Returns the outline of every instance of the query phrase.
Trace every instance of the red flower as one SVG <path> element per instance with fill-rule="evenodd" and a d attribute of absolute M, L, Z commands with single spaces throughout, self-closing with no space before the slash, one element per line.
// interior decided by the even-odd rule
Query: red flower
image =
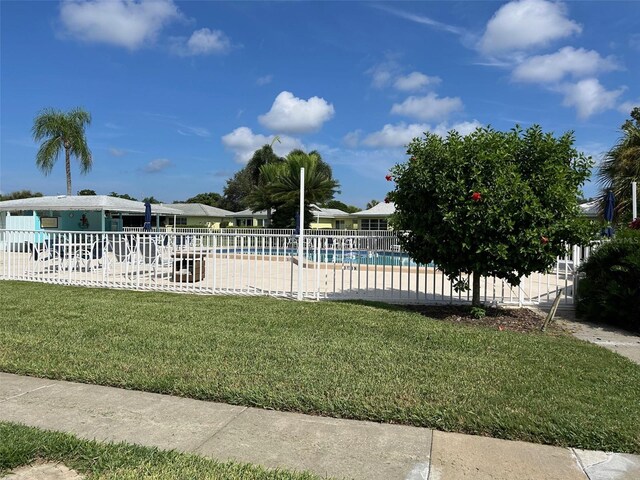
<path fill-rule="evenodd" d="M 541 242 L 542 244 L 546 244 L 550 241 L 549 240 L 546 236 L 542 236 L 541 238 Z"/>
<path fill-rule="evenodd" d="M 410 157 L 410 162 L 414 162 L 415 161 L 415 157 Z"/>
<path fill-rule="evenodd" d="M 471 195 L 471 199 L 475 202 L 479 202 L 481 199 L 481 194 L 479 192 L 475 192 Z"/>
<path fill-rule="evenodd" d="M 385 197 L 384 201 L 385 203 L 389 203 L 390 202 L 389 197 Z"/>
<path fill-rule="evenodd" d="M 392 181 L 392 176 L 389 174 L 388 173 L 385 177 L 386 180 L 388 181 Z"/>

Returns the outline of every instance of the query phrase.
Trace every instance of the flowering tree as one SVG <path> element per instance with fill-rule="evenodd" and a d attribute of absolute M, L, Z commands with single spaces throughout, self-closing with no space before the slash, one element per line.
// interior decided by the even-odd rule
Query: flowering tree
<path fill-rule="evenodd" d="M 523 131 L 518 127 L 508 132 L 496 131 L 490 128 L 479 128 L 465 138 L 453 130 L 446 138 L 428 133 L 412 141 L 408 148 L 409 161 L 393 167 L 390 180 L 395 182 L 395 188 L 387 197 L 396 204 L 396 212 L 392 219 L 393 228 L 407 232 L 399 238 L 403 246 L 419 263 L 435 262 L 458 289 L 468 289 L 467 276 L 473 274 L 473 305 L 480 305 L 480 276 L 498 276 L 516 287 L 521 277 L 536 271 L 547 271 L 554 263 L 557 256 L 564 253 L 567 244 L 576 244 L 589 239 L 591 227 L 581 216 L 577 201 L 581 193 L 580 188 L 590 174 L 591 160 L 573 148 L 573 135 L 569 132 L 556 139 L 551 133 L 544 133 L 538 125 Z"/>

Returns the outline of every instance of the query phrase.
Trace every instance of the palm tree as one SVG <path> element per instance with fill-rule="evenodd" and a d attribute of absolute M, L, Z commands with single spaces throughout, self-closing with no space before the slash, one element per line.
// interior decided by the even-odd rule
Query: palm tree
<path fill-rule="evenodd" d="M 322 161 L 319 155 L 315 151 L 308 154 L 298 150 L 294 150 L 286 157 L 284 162 L 264 164 L 260 169 L 260 183 L 256 189 L 249 197 L 251 208 L 255 211 L 271 207 L 275 207 L 274 223 L 278 223 L 278 226 L 291 226 L 292 219 L 290 213 L 297 211 L 300 199 L 300 169 L 305 168 L 304 184 L 305 188 L 305 205 L 307 210 L 310 203 L 322 203 L 331 199 L 337 191 L 339 185 L 337 181 L 333 179 L 327 164 Z M 311 218 L 306 214 L 306 218 Z"/>
<path fill-rule="evenodd" d="M 633 120 L 627 120 L 621 127 L 623 134 L 611 150 L 605 155 L 603 163 L 598 173 L 598 180 L 601 187 L 601 192 L 598 198 L 601 206 L 601 210 L 604 210 L 605 200 L 608 190 L 612 191 L 616 199 L 615 214 L 616 219 L 625 221 L 630 218 L 631 213 L 632 195 L 631 182 L 640 182 L 640 107 L 635 107 L 630 114 Z"/>
<path fill-rule="evenodd" d="M 62 150 L 64 148 L 67 186 L 67 195 L 72 195 L 70 156 L 74 156 L 79 160 L 81 173 L 86 174 L 92 168 L 92 158 L 85 136 L 85 126 L 91 123 L 91 114 L 80 108 L 76 108 L 67 113 L 53 109 L 46 109 L 40 112 L 34 121 L 32 130 L 33 138 L 37 143 L 44 139 L 36 156 L 36 165 L 45 175 L 49 175 Z"/>

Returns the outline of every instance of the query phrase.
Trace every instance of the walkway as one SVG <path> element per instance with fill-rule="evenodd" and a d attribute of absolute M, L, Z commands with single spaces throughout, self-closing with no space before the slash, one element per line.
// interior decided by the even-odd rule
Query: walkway
<path fill-rule="evenodd" d="M 617 353 L 640 365 L 640 335 L 635 334 L 615 327 L 602 324 L 595 324 L 576 320 L 573 310 L 564 310 L 558 313 L 558 317 L 555 321 L 562 327 L 569 331 L 573 336 L 608 349 Z"/>
<path fill-rule="evenodd" d="M 444 480 L 448 479 L 503 480 L 575 480 L 640 479 L 640 456 L 587 451 L 443 432 L 422 428 L 320 417 L 250 408 L 121 389 L 27 377 L 0 373 L 0 420 L 16 422 L 47 429 L 69 432 L 84 438 L 115 442 L 121 441 L 200 454 L 220 460 L 232 460 L 295 470 L 308 470 L 320 475 L 365 479 Z"/>

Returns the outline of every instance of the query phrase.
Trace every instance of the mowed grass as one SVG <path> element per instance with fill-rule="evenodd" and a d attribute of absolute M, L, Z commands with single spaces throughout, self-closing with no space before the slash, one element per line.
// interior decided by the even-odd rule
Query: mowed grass
<path fill-rule="evenodd" d="M 565 336 L 520 333 L 449 324 L 386 305 L 324 302 L 314 303 L 251 297 L 220 297 L 95 289 L 17 282 L 0 282 L 3 304 L 0 314 L 0 371 L 108 385 L 265 408 L 429 427 L 445 430 L 574 447 L 640 453 L 640 367 L 608 350 Z"/>
<path fill-rule="evenodd" d="M 172 480 L 177 479 L 258 480 L 315 480 L 321 478 L 307 473 L 295 473 L 279 470 L 269 470 L 251 465 L 232 462 L 223 463 L 190 454 L 184 454 L 173 451 L 166 451 L 121 443 L 115 444 L 81 440 L 74 436 L 68 434 L 46 431 L 15 424 L 0 422 L 0 476 L 18 467 L 38 461 L 60 462 L 84 475 L 88 479 L 111 479 L 115 480 L 160 479 Z"/>

